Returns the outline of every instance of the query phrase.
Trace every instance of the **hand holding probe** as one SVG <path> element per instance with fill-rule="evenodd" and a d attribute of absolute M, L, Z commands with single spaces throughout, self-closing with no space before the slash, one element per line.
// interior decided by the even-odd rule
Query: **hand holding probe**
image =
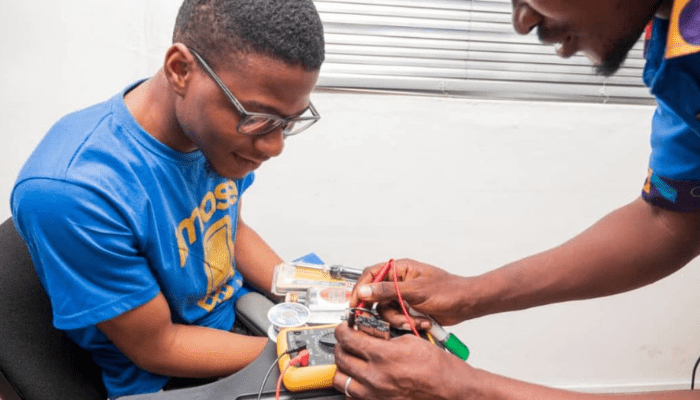
<path fill-rule="evenodd" d="M 377 274 L 374 278 L 371 283 L 378 283 L 384 280 L 384 279 L 393 265 L 393 260 L 388 261 Z M 366 302 L 362 299 L 358 304 L 356 308 L 365 308 Z"/>
<path fill-rule="evenodd" d="M 431 317 L 416 311 L 409 307 L 409 312 L 411 315 L 425 318 L 429 320 L 431 324 L 431 328 L 428 330 L 435 340 L 439 342 L 451 353 L 466 361 L 470 354 L 469 348 L 453 334 L 448 332 Z"/>
<path fill-rule="evenodd" d="M 372 281 L 372 283 L 377 283 L 383 281 L 386 276 L 391 268 L 393 264 L 393 260 L 388 261 L 377 274 Z M 360 312 L 360 310 L 365 309 L 367 303 L 362 299 L 355 308 L 355 312 L 351 312 L 348 317 L 348 323 L 351 328 L 354 324 L 355 318 Z"/>
<path fill-rule="evenodd" d="M 408 313 L 404 308 L 404 313 L 425 318 L 429 320 L 431 324 L 429 331 L 433 338 L 439 342 L 450 352 L 465 361 L 469 356 L 470 352 L 467 346 L 462 342 L 453 334 L 447 331 L 442 327 L 431 317 L 416 311 L 408 306 Z M 377 283 L 383 281 L 394 263 L 392 259 L 381 269 L 372 281 L 372 283 Z M 348 321 L 351 327 L 354 321 L 355 313 L 351 313 Z M 363 300 L 358 303 L 356 308 L 361 309 L 365 308 L 365 301 Z M 398 297 L 403 308 L 402 300 L 398 288 L 398 282 L 395 282 Z M 405 318 L 411 318 L 407 314 Z M 411 324 L 414 331 L 413 324 Z"/>

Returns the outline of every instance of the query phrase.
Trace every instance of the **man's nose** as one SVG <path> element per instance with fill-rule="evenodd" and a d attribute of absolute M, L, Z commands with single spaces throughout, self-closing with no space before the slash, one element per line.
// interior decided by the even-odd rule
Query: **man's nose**
<path fill-rule="evenodd" d="M 284 146 L 284 137 L 282 133 L 283 130 L 281 126 L 272 131 L 260 136 L 255 137 L 254 145 L 256 149 L 264 154 L 269 157 L 275 157 L 281 154 L 283 150 Z"/>
<path fill-rule="evenodd" d="M 513 5 L 513 12 L 512 21 L 515 31 L 519 34 L 524 35 L 529 33 L 534 28 L 542 22 L 542 16 L 533 9 L 526 3 L 520 0 L 514 0 Z"/>

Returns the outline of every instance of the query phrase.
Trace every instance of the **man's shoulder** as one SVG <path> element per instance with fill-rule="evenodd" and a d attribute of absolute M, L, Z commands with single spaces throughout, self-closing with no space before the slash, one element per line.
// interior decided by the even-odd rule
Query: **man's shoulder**
<path fill-rule="evenodd" d="M 126 107 L 123 98 L 124 94 L 133 84 L 105 101 L 68 114 L 57 121 L 43 137 L 23 166 L 18 176 L 15 186 L 27 180 L 40 179 L 49 179 L 79 184 L 92 181 L 106 181 L 110 179 L 128 180 L 129 168 L 130 153 L 139 151 L 139 135 L 143 135 L 139 126 Z"/>
<path fill-rule="evenodd" d="M 114 148 L 113 143 L 108 143 L 104 140 L 109 137 L 106 133 L 111 130 L 112 122 L 110 121 L 112 116 L 110 101 L 106 101 L 66 115 L 54 124 L 44 136 L 26 161 L 18 177 L 18 182 L 26 179 L 39 178 L 50 178 L 65 179 L 71 166 L 80 160 L 82 153 L 94 146 L 104 147 L 107 152 Z"/>

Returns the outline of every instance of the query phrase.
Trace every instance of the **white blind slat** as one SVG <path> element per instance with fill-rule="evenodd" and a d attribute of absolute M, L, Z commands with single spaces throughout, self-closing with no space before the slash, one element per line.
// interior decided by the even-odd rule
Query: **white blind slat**
<path fill-rule="evenodd" d="M 318 84 L 319 88 L 342 88 L 366 90 L 391 90 L 429 92 L 463 96 L 564 99 L 579 101 L 604 101 L 651 104 L 653 99 L 641 79 L 644 63 L 642 42 L 637 43 L 623 66 L 614 77 L 604 78 L 595 75 L 590 62 L 585 56 L 577 55 L 567 59 L 558 58 L 552 47 L 540 44 L 534 34 L 523 36 L 515 33 L 511 24 L 511 0 L 480 0 L 476 1 L 454 0 L 316 0 L 316 5 L 324 25 L 327 55 Z"/>
<path fill-rule="evenodd" d="M 514 63 L 556 65 L 585 68 L 589 73 L 592 67 L 586 63 L 585 56 L 577 56 L 583 58 L 580 64 L 565 63 L 549 48 L 547 52 L 522 53 L 499 51 L 500 47 L 496 49 L 484 47 L 488 50 L 447 50 L 441 49 L 373 46 L 367 45 L 361 48 L 357 46 L 335 45 L 328 45 L 329 54 L 327 58 L 328 62 L 335 63 L 339 62 L 353 64 L 359 63 L 393 65 L 425 63 L 447 61 L 487 61 L 505 63 Z M 615 76 L 640 76 L 644 64 L 643 60 L 631 59 L 625 65 Z M 521 68 L 528 68 L 527 65 Z"/>
<path fill-rule="evenodd" d="M 519 64 L 498 67 L 511 69 L 496 69 L 492 66 L 471 62 L 467 68 L 448 68 L 435 65 L 418 67 L 406 65 L 389 67 L 380 65 L 354 64 L 343 65 L 340 69 L 332 64 L 322 67 L 322 73 L 348 73 L 357 75 L 378 76 L 384 75 L 448 79 L 486 79 L 508 81 L 538 82 L 550 85 L 564 82 L 569 83 L 580 83 L 616 85 L 633 85 L 641 83 L 641 77 L 617 77 L 616 79 L 600 77 L 589 73 L 589 70 L 570 66 L 562 66 L 562 68 L 543 68 L 538 71 L 529 71 L 523 72 Z"/>

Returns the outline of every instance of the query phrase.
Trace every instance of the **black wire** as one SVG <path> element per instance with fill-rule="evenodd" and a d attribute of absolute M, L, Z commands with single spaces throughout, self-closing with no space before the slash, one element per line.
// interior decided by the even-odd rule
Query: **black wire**
<path fill-rule="evenodd" d="M 289 349 L 283 353 L 279 355 L 275 361 L 273 362 L 265 375 L 260 388 L 257 400 L 260 400 L 263 392 L 264 386 L 273 368 L 279 361 L 284 355 L 290 355 L 295 352 L 298 352 L 307 348 L 307 346 L 306 345 L 293 349 Z"/>
<path fill-rule="evenodd" d="M 700 357 L 699 357 L 695 364 L 692 372 L 691 385 L 691 390 L 694 390 L 695 378 L 697 369 L 700 364 Z"/>

